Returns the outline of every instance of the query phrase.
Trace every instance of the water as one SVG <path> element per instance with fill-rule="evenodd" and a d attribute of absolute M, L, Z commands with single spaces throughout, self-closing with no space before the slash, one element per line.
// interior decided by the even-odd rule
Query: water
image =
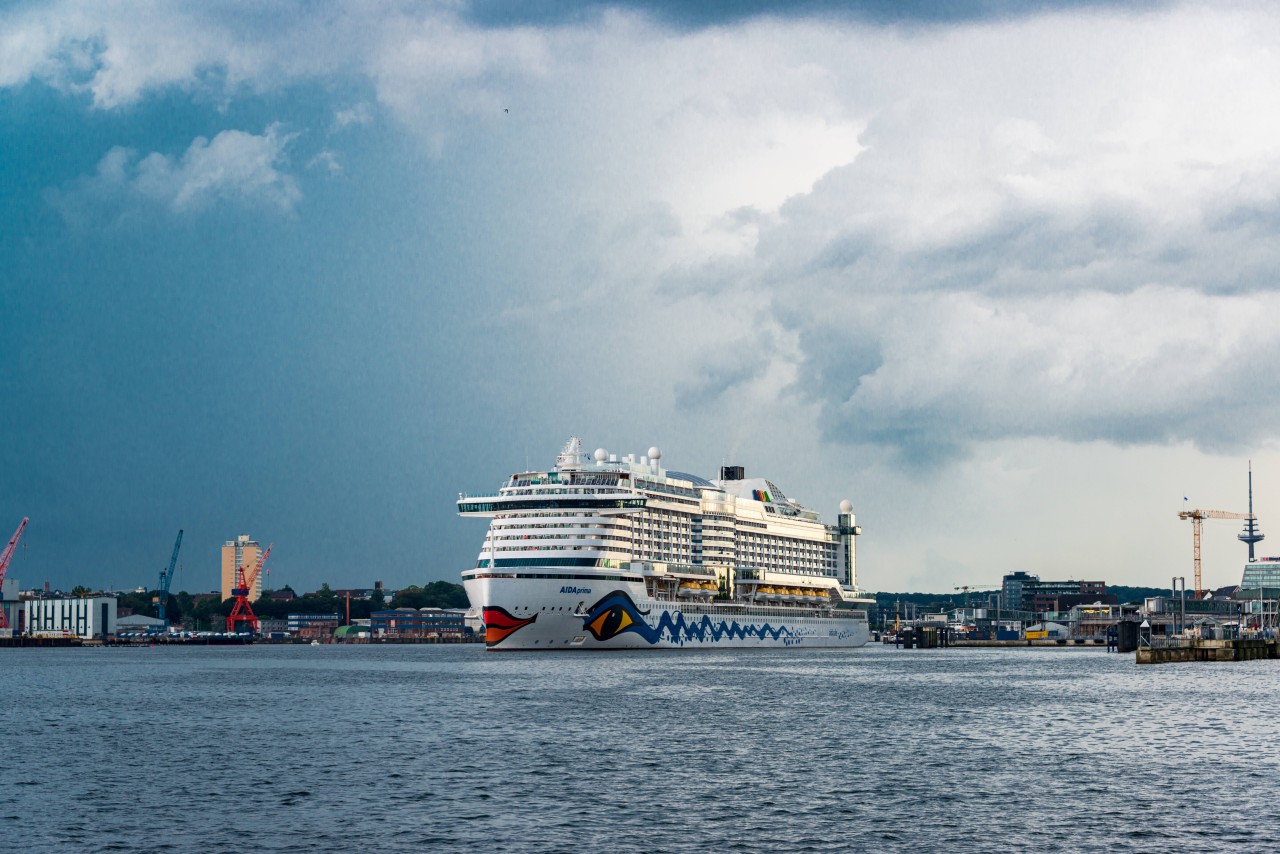
<path fill-rule="evenodd" d="M 260 646 L 247 648 L 0 650 L 0 716 L 6 784 L 0 786 L 0 848 L 39 851 L 325 851 L 362 849 L 464 851 L 621 851 L 1042 850 L 1263 850 L 1280 839 L 1275 717 L 1280 662 L 1136 666 L 1132 658 L 1090 649 L 771 651 L 497 654 L 472 646 Z"/>

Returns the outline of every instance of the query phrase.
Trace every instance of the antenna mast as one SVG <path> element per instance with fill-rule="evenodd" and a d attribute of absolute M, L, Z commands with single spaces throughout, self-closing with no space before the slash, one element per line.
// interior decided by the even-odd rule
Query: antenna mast
<path fill-rule="evenodd" d="M 1252 563 L 1255 559 L 1255 544 L 1263 540 L 1264 536 L 1257 528 L 1257 520 L 1253 512 L 1252 495 L 1252 482 L 1251 461 L 1249 461 L 1248 490 L 1249 505 L 1248 514 L 1244 526 L 1244 530 L 1237 538 L 1248 545 L 1248 560 Z"/>

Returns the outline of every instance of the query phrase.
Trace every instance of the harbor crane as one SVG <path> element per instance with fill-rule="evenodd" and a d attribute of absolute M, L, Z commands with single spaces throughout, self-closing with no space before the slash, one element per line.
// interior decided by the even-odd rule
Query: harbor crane
<path fill-rule="evenodd" d="M 1195 509 L 1178 512 L 1178 518 L 1184 520 L 1191 520 L 1193 528 L 1193 560 L 1195 599 L 1202 599 L 1205 592 L 1202 583 L 1201 552 L 1201 527 L 1204 519 L 1228 519 L 1257 520 L 1253 513 L 1241 513 L 1228 511 Z"/>
<path fill-rule="evenodd" d="M 0 589 L 2 589 L 7 570 L 22 534 L 29 520 L 24 517 L 2 553 L 0 553 Z M 10 627 L 4 608 L 0 607 L 0 629 L 9 629 Z"/>
<path fill-rule="evenodd" d="M 166 609 L 170 588 L 178 558 L 184 531 L 180 529 L 174 545 L 171 559 L 166 570 L 162 568 L 159 579 L 159 591 L 158 596 L 152 598 L 157 610 L 157 616 L 161 622 L 163 631 L 167 633 L 170 624 L 166 614 Z"/>
<path fill-rule="evenodd" d="M 236 567 L 236 585 L 231 592 L 235 599 L 232 610 L 227 619 L 227 633 L 237 634 L 237 623 L 247 623 L 250 634 L 257 635 L 259 628 L 259 621 L 253 611 L 248 598 L 248 594 L 262 569 L 272 548 L 273 543 L 259 555 L 251 571 L 247 574 L 243 565 Z"/>

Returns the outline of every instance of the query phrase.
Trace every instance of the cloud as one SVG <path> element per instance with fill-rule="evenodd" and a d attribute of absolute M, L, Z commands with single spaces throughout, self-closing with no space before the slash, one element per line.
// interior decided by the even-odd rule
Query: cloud
<path fill-rule="evenodd" d="M 546 25 L 578 22 L 612 9 L 625 8 L 650 15 L 676 26 L 688 28 L 737 24 L 756 16 L 820 18 L 885 25 L 940 25 L 976 21 L 1010 19 L 1059 10 L 1090 10 L 1110 6 L 1155 6 L 1159 0 L 1143 0 L 1121 4 L 1115 0 L 988 0 L 982 3 L 960 4 L 936 0 L 866 0 L 856 3 L 833 0 L 801 0 L 781 4 L 773 0 L 725 0 L 693 4 L 668 0 L 632 0 L 620 3 L 613 0 L 590 0 L 586 2 L 513 4 L 491 0 L 476 0 L 465 7 L 468 20 L 490 27 L 539 24 Z"/>
<path fill-rule="evenodd" d="M 214 99 L 278 89 L 302 79 L 334 74 L 349 67 L 356 57 L 368 52 L 368 39 L 376 36 L 377 28 L 371 26 L 380 10 L 369 4 L 360 15 L 338 7 L 319 8 L 299 0 L 266 7 L 237 0 L 194 5 L 168 0 L 133 3 L 90 0 L 57 0 L 0 14 L 0 86 L 15 86 L 37 79 L 67 91 L 88 94 L 97 109 L 112 110 L 132 105 L 149 94 L 172 88 L 188 91 L 206 90 Z"/>
<path fill-rule="evenodd" d="M 367 124 L 372 120 L 372 111 L 368 104 L 361 102 L 351 107 L 334 110 L 334 126 L 339 129 Z"/>
<path fill-rule="evenodd" d="M 52 195 L 53 203 L 71 219 L 88 206 L 118 207 L 140 199 L 160 204 L 176 213 L 195 212 L 224 201 L 250 206 L 263 206 L 285 212 L 291 211 L 302 196 L 294 178 L 279 168 L 287 163 L 286 149 L 294 135 L 281 133 L 279 125 L 270 125 L 261 136 L 238 130 L 224 130 L 211 139 L 196 137 L 182 155 L 175 157 L 156 152 L 141 157 L 133 150 L 115 146 L 102 157 L 93 176 L 80 179 Z"/>
<path fill-rule="evenodd" d="M 1274 15 L 1209 16 L 1191 11 L 1133 19 L 1025 21 L 994 28 L 945 30 L 907 39 L 851 37 L 864 55 L 842 69 L 818 41 L 811 54 L 827 57 L 850 90 L 845 106 L 868 115 L 857 155 L 755 222 L 756 238 L 732 264 L 723 256 L 680 275 L 685 287 L 728 300 L 768 297 L 738 337 L 740 347 L 771 347 L 766 360 L 796 367 L 795 393 L 818 405 L 827 441 L 895 448 L 901 459 L 925 465 L 961 458 L 984 444 L 1024 439 L 1171 445 L 1187 442 L 1212 451 L 1234 451 L 1270 441 L 1280 349 L 1270 343 L 1267 320 L 1280 308 L 1279 279 L 1280 122 L 1264 105 L 1266 81 L 1280 75 L 1280 63 L 1265 46 L 1278 32 Z M 792 335 L 753 336 L 750 328 L 778 323 Z M 872 86 L 858 87 L 868 62 L 882 66 Z M 877 93 L 899 70 L 908 81 Z M 741 276 L 727 288 L 723 270 L 731 268 Z"/>
<path fill-rule="evenodd" d="M 686 413 L 748 398 L 759 407 L 805 401 L 829 442 L 886 445 L 912 460 L 954 459 L 985 443 L 1029 438 L 1232 447 L 1266 438 L 1247 414 L 1260 398 L 1236 378 L 1240 359 L 1275 359 L 1256 318 L 1273 311 L 1280 253 L 1280 117 L 1269 107 L 1280 71 L 1280 18 L 1266 5 L 1219 6 L 1046 2 L 1025 15 L 1011 3 L 984 4 L 982 14 L 956 14 L 942 4 L 866 4 L 850 15 L 813 3 L 797 16 L 764 6 L 722 6 L 703 22 L 677 21 L 667 4 L 643 3 L 509 19 L 479 5 L 308 7 L 264 14 L 235 3 L 204 8 L 156 3 L 154 27 L 127 28 L 121 7 L 66 3 L 4 19 L 0 83 L 39 78 L 91 95 L 100 109 L 120 108 L 164 87 L 213 88 L 226 97 L 352 74 L 376 94 L 377 109 L 409 130 L 463 188 L 450 201 L 472 224 L 490 270 L 494 322 L 569 317 L 585 305 L 673 330 L 650 374 L 666 379 L 667 407 Z M 283 167 L 287 138 L 270 128 L 261 138 L 231 130 L 176 157 L 113 151 L 100 165 L 94 185 L 188 210 L 231 198 L 291 210 L 300 194 Z M 358 134 L 375 113 L 346 90 L 324 120 Z M 615 339 L 651 346 L 639 332 L 604 327 L 582 331 L 584 345 L 611 354 Z M 591 366 L 602 377 L 628 369 L 622 357 Z M 334 169 L 338 156 L 322 150 L 307 165 Z"/>
<path fill-rule="evenodd" d="M 880 363 L 858 376 L 855 388 L 840 398 L 829 381 L 819 396 L 825 396 L 830 438 L 846 442 L 871 442 L 900 447 L 909 458 L 945 457 L 978 443 L 1040 436 L 1078 443 L 1102 440 L 1123 444 L 1173 444 L 1191 440 L 1214 450 L 1240 450 L 1271 436 L 1270 420 L 1280 415 L 1280 406 L 1271 403 L 1280 387 L 1273 371 L 1251 371 L 1250 366 L 1280 361 L 1280 345 L 1267 330 L 1280 305 L 1280 293 L 1225 298 L 1182 289 L 1151 287 L 1120 295 L 1098 292 L 998 301 L 969 293 L 897 303 L 882 315 L 883 329 L 877 337 Z"/>
<path fill-rule="evenodd" d="M 308 161 L 307 168 L 323 168 L 330 175 L 340 175 L 343 171 L 342 166 L 334 152 L 330 150 L 326 149 L 319 152 Z"/>

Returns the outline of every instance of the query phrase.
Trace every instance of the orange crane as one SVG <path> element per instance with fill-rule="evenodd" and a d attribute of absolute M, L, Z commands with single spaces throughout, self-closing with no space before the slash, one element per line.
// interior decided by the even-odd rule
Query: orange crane
<path fill-rule="evenodd" d="M 1201 528 L 1203 519 L 1231 519 L 1256 520 L 1256 516 L 1251 513 L 1240 513 L 1228 511 L 1195 509 L 1188 511 L 1184 510 L 1178 513 L 1178 518 L 1184 520 L 1191 520 L 1193 527 L 1193 559 L 1195 598 L 1202 599 L 1205 591 L 1202 585 L 1201 556 Z"/>
<path fill-rule="evenodd" d="M 259 622 L 247 597 L 257 577 L 265 563 L 273 545 L 272 543 L 258 557 L 253 569 L 247 575 L 243 566 L 237 567 L 236 573 L 237 583 L 232 592 L 235 599 L 232 610 L 227 619 L 227 632 L 231 634 L 237 633 L 236 623 L 247 622 L 250 634 L 257 635 L 259 627 Z"/>
<path fill-rule="evenodd" d="M 29 520 L 24 518 L 0 556 L 0 588 L 2 588 L 7 569 L 23 532 Z M 4 609 L 0 606 L 0 629 L 6 629 L 10 628 Z"/>

